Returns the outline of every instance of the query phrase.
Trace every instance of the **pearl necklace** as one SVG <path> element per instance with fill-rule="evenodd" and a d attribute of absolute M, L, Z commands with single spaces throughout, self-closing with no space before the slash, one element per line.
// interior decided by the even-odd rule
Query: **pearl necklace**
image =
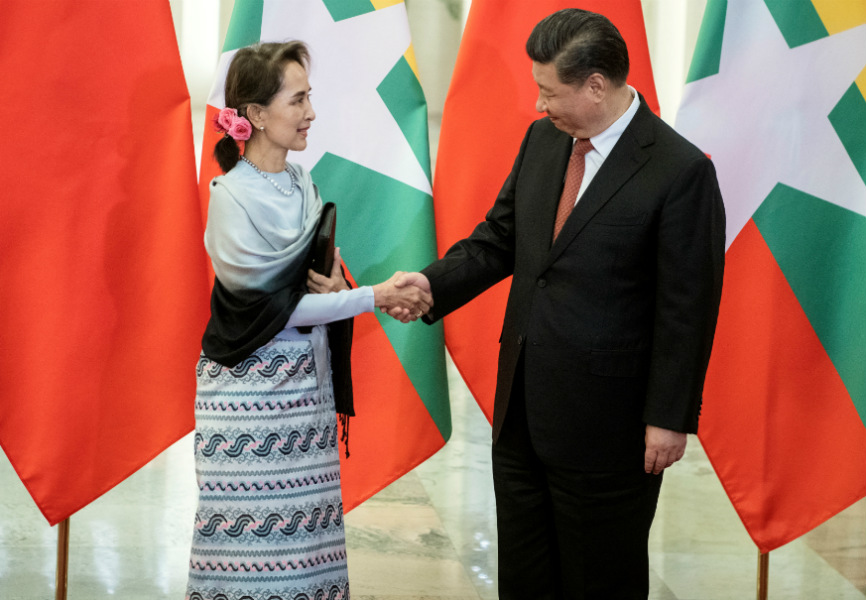
<path fill-rule="evenodd" d="M 249 165 L 260 175 L 274 186 L 278 191 L 287 196 L 289 196 L 293 193 L 296 183 L 295 177 L 292 171 L 289 169 L 288 164 L 285 168 L 285 171 L 289 173 L 290 175 L 292 185 L 290 189 L 287 191 L 278 183 L 264 172 L 259 169 L 256 165 L 244 156 L 240 158 Z"/>

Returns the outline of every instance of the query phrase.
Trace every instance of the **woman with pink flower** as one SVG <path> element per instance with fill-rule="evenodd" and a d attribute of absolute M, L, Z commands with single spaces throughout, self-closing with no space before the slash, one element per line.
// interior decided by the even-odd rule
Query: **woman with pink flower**
<path fill-rule="evenodd" d="M 307 169 L 287 161 L 288 151 L 304 151 L 315 114 L 311 105 L 307 68 L 310 56 L 304 43 L 297 42 L 260 44 L 238 50 L 230 66 L 225 81 L 225 106 L 213 124 L 223 135 L 213 152 L 225 174 L 212 180 L 205 244 L 216 274 L 211 303 L 211 317 L 203 338 L 203 351 L 197 367 L 195 458 L 200 494 L 193 537 L 187 600 L 295 600 L 299 598 L 349 598 L 340 480 L 336 412 L 347 431 L 347 417 L 354 414 L 348 361 L 352 316 L 382 308 L 404 307 L 415 317 L 425 314 L 433 302 L 429 294 L 415 288 L 395 288 L 392 280 L 351 290 L 342 274 L 338 248 L 331 273 L 325 276 L 308 269 L 309 250 L 323 205 Z"/>

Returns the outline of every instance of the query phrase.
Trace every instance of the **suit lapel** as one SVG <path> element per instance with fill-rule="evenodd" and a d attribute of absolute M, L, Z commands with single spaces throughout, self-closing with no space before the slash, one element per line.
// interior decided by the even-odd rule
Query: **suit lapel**
<path fill-rule="evenodd" d="M 530 193 L 531 205 L 525 214 L 526 239 L 533 240 L 532 246 L 536 261 L 544 260 L 549 249 L 559 200 L 562 190 L 565 173 L 572 149 L 572 138 L 567 134 L 556 129 L 549 121 L 543 124 L 549 128 L 548 136 L 538 147 L 532 158 L 531 164 L 525 166 L 537 172 L 528 174 L 527 180 L 534 182 L 535 187 Z"/>
<path fill-rule="evenodd" d="M 545 268 L 557 258 L 596 214 L 649 160 L 650 155 L 645 148 L 653 143 L 652 124 L 652 115 L 641 96 L 641 104 L 632 121 L 626 129 L 606 159 L 570 215 L 553 245 L 545 263 Z M 553 226 L 551 221 L 551 236 Z"/>

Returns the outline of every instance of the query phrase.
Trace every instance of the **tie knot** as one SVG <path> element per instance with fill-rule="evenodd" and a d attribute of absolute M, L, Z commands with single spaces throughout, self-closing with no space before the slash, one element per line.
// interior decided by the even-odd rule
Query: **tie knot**
<path fill-rule="evenodd" d="M 573 154 L 584 155 L 594 149 L 590 139 L 581 139 L 577 138 L 574 144 L 573 150 Z"/>

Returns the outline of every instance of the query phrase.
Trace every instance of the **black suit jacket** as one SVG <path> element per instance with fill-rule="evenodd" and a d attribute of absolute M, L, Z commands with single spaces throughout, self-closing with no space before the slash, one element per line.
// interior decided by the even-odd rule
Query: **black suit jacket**
<path fill-rule="evenodd" d="M 724 209 L 712 162 L 702 153 L 653 114 L 641 98 L 639 109 L 569 217 L 555 243 L 551 244 L 555 216 L 573 140 L 544 117 L 529 127 L 513 167 L 491 210 L 470 236 L 454 245 L 444 257 L 423 271 L 430 281 L 435 305 L 428 323 L 443 317 L 503 278 L 513 275 L 501 337 L 493 425 L 495 443 L 507 411 L 519 358 L 524 355 L 526 416 L 535 449 L 546 458 L 588 470 L 613 470 L 641 467 L 646 423 L 683 432 L 696 432 L 704 380 L 718 313 L 724 261 Z"/>

